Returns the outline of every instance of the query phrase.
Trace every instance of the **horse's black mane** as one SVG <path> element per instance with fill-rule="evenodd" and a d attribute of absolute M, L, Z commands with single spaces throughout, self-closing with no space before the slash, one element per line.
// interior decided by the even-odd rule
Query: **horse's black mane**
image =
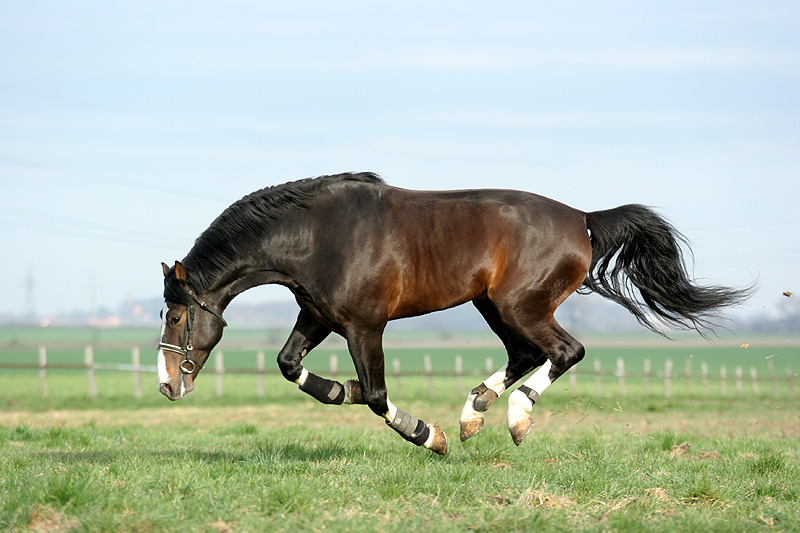
<path fill-rule="evenodd" d="M 237 250 L 244 248 L 261 235 L 270 222 L 289 210 L 307 208 L 316 195 L 327 192 L 347 183 L 384 184 L 383 180 L 373 172 L 338 174 L 305 179 L 265 188 L 250 194 L 237 201 L 220 214 L 198 238 L 183 262 L 189 278 L 189 286 L 198 294 L 204 293 L 228 267 L 232 266 L 238 256 Z M 174 275 L 169 275 L 165 287 L 164 295 L 166 300 L 184 304 L 188 302 L 188 296 L 175 280 Z"/>

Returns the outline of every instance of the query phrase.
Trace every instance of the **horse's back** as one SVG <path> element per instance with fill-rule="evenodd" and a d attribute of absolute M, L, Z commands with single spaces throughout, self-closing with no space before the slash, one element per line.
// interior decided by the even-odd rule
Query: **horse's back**
<path fill-rule="evenodd" d="M 574 288 L 576 280 L 582 281 L 592 253 L 582 212 L 537 194 L 508 190 L 414 191 L 381 186 L 373 202 L 361 202 L 360 217 L 370 220 L 358 230 L 371 233 L 354 253 L 367 255 L 377 267 L 371 274 L 375 283 L 384 284 L 388 318 L 412 316 L 457 305 L 495 292 L 519 289 L 535 291 L 542 285 Z M 569 273 L 570 281 L 554 283 L 552 278 L 559 276 L 561 271 Z M 560 290 L 552 298 L 553 302 L 562 299 Z"/>

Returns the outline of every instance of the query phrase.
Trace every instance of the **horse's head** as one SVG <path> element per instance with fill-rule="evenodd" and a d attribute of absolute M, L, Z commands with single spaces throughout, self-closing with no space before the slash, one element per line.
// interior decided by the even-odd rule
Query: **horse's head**
<path fill-rule="evenodd" d="M 162 323 L 160 339 L 158 347 L 158 381 L 159 391 L 171 400 L 179 399 L 193 390 L 195 379 L 207 360 L 211 351 L 221 338 L 223 329 L 227 324 L 221 314 L 208 306 L 201 296 L 195 293 L 190 284 L 184 266 L 177 261 L 172 269 L 162 262 L 165 279 L 165 303 L 162 313 Z"/>

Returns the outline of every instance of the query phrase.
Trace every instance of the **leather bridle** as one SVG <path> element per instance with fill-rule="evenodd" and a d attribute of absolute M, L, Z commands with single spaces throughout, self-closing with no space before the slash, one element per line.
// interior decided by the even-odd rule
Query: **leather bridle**
<path fill-rule="evenodd" d="M 186 357 L 180 364 L 180 369 L 183 374 L 190 374 L 194 372 L 196 368 L 203 369 L 205 365 L 195 358 L 192 353 L 193 347 L 193 333 L 195 306 L 190 303 L 187 307 L 187 322 L 182 341 L 180 346 L 161 342 L 158 345 L 158 349 L 170 351 Z M 187 291 L 192 300 L 202 309 L 208 312 L 220 320 L 225 328 L 228 324 L 220 313 L 212 309 L 203 301 L 193 294 L 192 290 Z"/>

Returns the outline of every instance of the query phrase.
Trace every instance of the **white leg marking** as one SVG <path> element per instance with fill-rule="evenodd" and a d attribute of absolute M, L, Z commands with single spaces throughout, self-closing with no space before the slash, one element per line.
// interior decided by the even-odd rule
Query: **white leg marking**
<path fill-rule="evenodd" d="M 483 382 L 486 386 L 488 388 L 494 391 L 499 397 L 505 390 L 504 381 L 506 377 L 506 372 L 508 364 L 507 362 L 503 367 L 488 378 Z"/>
<path fill-rule="evenodd" d="M 485 386 L 495 392 L 499 397 L 505 390 L 504 382 L 506 375 L 506 371 L 508 364 L 506 363 L 502 368 L 493 374 L 483 382 Z M 481 412 L 477 411 L 474 407 L 474 401 L 477 396 L 475 393 L 470 393 L 468 396 L 460 415 L 460 421 L 465 422 L 473 420 L 483 420 L 484 416 Z"/>
<path fill-rule="evenodd" d="M 303 386 L 306 381 L 309 374 L 309 372 L 304 368 L 303 367 L 301 374 L 301 376 L 294 382 L 299 386 Z"/>
<path fill-rule="evenodd" d="M 552 383 L 549 376 L 552 365 L 550 361 L 548 360 L 527 380 L 523 384 L 527 386 L 541 395 Z"/>
<path fill-rule="evenodd" d="M 425 443 L 423 445 L 424 448 L 430 449 L 434 439 L 436 436 L 436 427 L 431 424 L 427 424 L 427 426 L 429 430 L 429 436 Z"/>
<path fill-rule="evenodd" d="M 387 413 L 383 416 L 387 421 L 392 422 L 396 416 L 398 408 L 390 401 L 387 396 L 387 408 L 388 406 Z"/>
<path fill-rule="evenodd" d="M 510 394 L 508 403 L 507 422 L 509 429 L 522 420 L 529 417 L 528 413 L 533 409 L 533 402 L 522 391 L 516 390 Z M 541 395 L 544 390 L 551 385 L 549 374 L 552 365 L 548 359 L 524 384 L 524 385 Z"/>
<path fill-rule="evenodd" d="M 474 401 L 477 396 L 478 395 L 474 393 L 470 393 L 468 396 L 460 415 L 460 421 L 464 422 L 470 420 L 483 419 L 483 414 L 474 409 Z"/>

